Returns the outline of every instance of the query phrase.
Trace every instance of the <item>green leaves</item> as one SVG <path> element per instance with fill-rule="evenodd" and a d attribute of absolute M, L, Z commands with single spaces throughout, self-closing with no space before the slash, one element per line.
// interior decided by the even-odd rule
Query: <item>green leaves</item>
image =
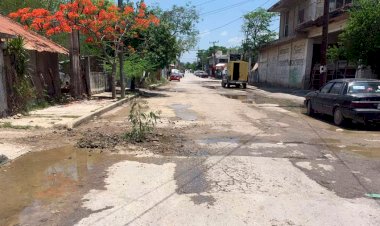
<path fill-rule="evenodd" d="M 380 0 L 356 0 L 354 7 L 349 11 L 350 17 L 347 26 L 340 38 L 348 59 L 355 62 L 370 65 L 376 74 L 380 75 L 380 63 L 376 58 L 380 53 Z"/>
<path fill-rule="evenodd" d="M 131 110 L 128 118 L 132 125 L 132 127 L 131 131 L 125 134 L 125 138 L 137 142 L 141 142 L 146 139 L 147 134 L 153 130 L 159 118 L 159 112 L 146 112 L 145 110 L 148 108 L 145 101 L 134 101 L 131 106 Z"/>
<path fill-rule="evenodd" d="M 245 39 L 243 44 L 243 48 L 245 52 L 252 52 L 254 56 L 257 56 L 258 50 L 259 47 L 264 44 L 274 40 L 278 34 L 275 32 L 270 30 L 270 24 L 276 15 L 275 13 L 271 13 L 262 8 L 259 8 L 256 10 L 248 13 L 243 16 L 244 19 L 244 23 L 242 27 L 242 30 L 245 36 Z"/>

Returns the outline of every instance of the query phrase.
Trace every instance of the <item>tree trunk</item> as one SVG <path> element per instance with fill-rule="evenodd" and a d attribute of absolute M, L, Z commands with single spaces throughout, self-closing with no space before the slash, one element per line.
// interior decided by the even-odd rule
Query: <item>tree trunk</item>
<path fill-rule="evenodd" d="M 79 45 L 80 47 L 79 40 L 79 31 L 74 29 L 70 35 L 70 89 L 71 95 L 75 98 L 81 98 L 82 96 L 82 83 L 80 65 L 80 52 Z"/>
<path fill-rule="evenodd" d="M 136 86 L 135 85 L 135 77 L 132 77 L 131 82 L 130 88 L 131 90 L 135 90 Z"/>
<path fill-rule="evenodd" d="M 111 82 L 111 83 L 112 99 L 116 99 L 116 89 L 115 78 L 117 67 L 117 66 L 116 62 L 112 64 Z"/>
<path fill-rule="evenodd" d="M 119 67 L 120 73 L 120 79 L 121 93 L 121 97 L 122 99 L 125 98 L 125 77 L 123 71 L 123 55 L 122 50 L 119 54 L 119 63 L 120 69 Z M 123 6 L 123 0 L 118 0 L 118 6 L 121 10 Z"/>
<path fill-rule="evenodd" d="M 123 58 L 123 54 L 121 53 L 119 53 L 119 65 L 120 79 L 121 93 L 121 97 L 122 99 L 125 98 L 125 78 L 123 70 L 123 62 L 124 64 Z"/>

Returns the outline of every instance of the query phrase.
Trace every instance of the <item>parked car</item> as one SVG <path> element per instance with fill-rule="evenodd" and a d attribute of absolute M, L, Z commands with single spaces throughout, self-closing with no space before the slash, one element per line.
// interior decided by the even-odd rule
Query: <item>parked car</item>
<path fill-rule="evenodd" d="M 320 113 L 333 116 L 335 125 L 342 125 L 347 120 L 351 120 L 365 124 L 373 122 L 380 122 L 380 80 L 368 79 L 337 79 L 329 82 L 319 90 L 307 94 L 304 103 L 307 109 L 307 114 L 311 115 L 315 113 Z"/>
<path fill-rule="evenodd" d="M 182 78 L 180 74 L 178 73 L 171 73 L 170 78 L 169 76 L 169 81 L 175 80 L 180 81 L 181 77 Z"/>
<path fill-rule="evenodd" d="M 198 76 L 199 78 L 201 76 L 202 72 L 201 70 L 196 70 L 195 72 L 194 70 L 194 75 Z"/>
<path fill-rule="evenodd" d="M 203 78 L 207 78 L 208 77 L 208 73 L 204 71 L 200 70 L 196 71 L 195 70 L 194 74 L 199 77 Z"/>

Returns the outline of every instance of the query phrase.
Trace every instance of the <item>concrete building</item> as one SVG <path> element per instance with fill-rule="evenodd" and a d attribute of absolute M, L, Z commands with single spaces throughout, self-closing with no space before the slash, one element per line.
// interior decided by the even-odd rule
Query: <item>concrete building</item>
<path fill-rule="evenodd" d="M 258 61 L 259 65 L 257 76 L 257 80 L 261 83 L 267 83 L 271 85 L 293 88 L 308 89 L 313 86 L 313 80 L 319 77 L 314 75 L 319 67 L 322 30 L 323 0 L 281 0 L 268 9 L 269 12 L 276 12 L 280 13 L 279 39 L 266 45 L 261 48 Z M 352 6 L 352 0 L 330 0 L 329 44 L 337 43 L 339 34 L 341 33 L 347 22 L 348 15 L 347 8 Z M 355 76 L 355 69 L 352 71 L 347 62 L 343 62 L 344 65 L 339 68 L 333 68 L 334 74 L 329 75 L 327 79 L 332 79 L 337 76 L 342 77 L 346 77 Z"/>
<path fill-rule="evenodd" d="M 222 51 L 217 51 L 215 54 L 215 58 L 214 55 L 208 57 L 208 65 L 206 65 L 206 71 L 207 71 L 209 75 L 216 76 L 215 74 L 216 68 L 217 70 L 216 65 L 221 64 L 228 63 L 228 55 L 225 54 L 224 55 Z"/>

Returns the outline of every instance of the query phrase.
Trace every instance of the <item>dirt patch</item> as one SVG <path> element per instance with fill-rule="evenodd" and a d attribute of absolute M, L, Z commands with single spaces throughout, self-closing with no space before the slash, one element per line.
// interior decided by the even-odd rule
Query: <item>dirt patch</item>
<path fill-rule="evenodd" d="M 77 147 L 81 148 L 96 149 L 111 149 L 115 147 L 117 145 L 123 140 L 121 135 L 119 134 L 107 134 L 99 132 L 90 132 L 92 133 L 88 133 L 77 142 Z"/>

